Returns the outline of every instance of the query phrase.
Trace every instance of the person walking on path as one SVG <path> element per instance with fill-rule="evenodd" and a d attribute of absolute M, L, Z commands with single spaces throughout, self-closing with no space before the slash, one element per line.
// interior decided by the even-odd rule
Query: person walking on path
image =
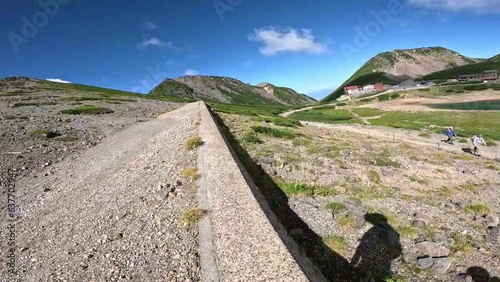
<path fill-rule="evenodd" d="M 445 142 L 453 145 L 453 143 L 452 139 L 455 135 L 456 137 L 456 133 L 453 127 L 450 127 L 446 129 L 445 134 L 448 138 L 447 140 L 442 140 L 442 142 Z"/>
<path fill-rule="evenodd" d="M 471 140 L 474 147 L 474 148 L 473 152 L 475 156 L 480 156 L 478 150 L 478 146 L 481 145 L 487 145 L 484 139 L 482 134 L 478 134 L 480 135 L 475 135 Z"/>

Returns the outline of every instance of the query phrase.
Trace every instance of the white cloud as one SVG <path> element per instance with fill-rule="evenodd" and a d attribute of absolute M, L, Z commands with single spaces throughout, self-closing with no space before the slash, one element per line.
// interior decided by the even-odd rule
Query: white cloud
<path fill-rule="evenodd" d="M 189 69 L 185 71 L 184 75 L 189 76 L 194 76 L 199 75 L 199 72 L 196 70 Z"/>
<path fill-rule="evenodd" d="M 426 8 L 431 9 L 438 9 L 456 11 L 473 11 L 479 13 L 496 13 L 500 12 L 500 0 L 409 0 L 409 3 L 417 6 Z"/>
<path fill-rule="evenodd" d="M 280 52 L 301 52 L 315 54 L 323 53 L 327 51 L 326 44 L 315 42 L 315 38 L 312 34 L 311 30 L 305 29 L 298 30 L 291 28 L 280 31 L 273 27 L 257 29 L 249 37 L 250 41 L 261 42 L 265 45 L 260 48 L 261 54 L 268 56 L 275 55 Z"/>
<path fill-rule="evenodd" d="M 150 21 L 149 21 L 147 22 L 142 26 L 146 29 L 151 30 L 155 30 L 159 27 L 156 24 Z"/>
<path fill-rule="evenodd" d="M 144 49 L 150 46 L 162 47 L 175 48 L 175 47 L 172 42 L 165 42 L 156 37 L 153 37 L 153 38 L 146 40 L 136 46 L 139 49 Z"/>
<path fill-rule="evenodd" d="M 49 78 L 45 80 L 53 82 L 62 83 L 69 84 L 73 82 L 63 80 L 58 78 Z"/>

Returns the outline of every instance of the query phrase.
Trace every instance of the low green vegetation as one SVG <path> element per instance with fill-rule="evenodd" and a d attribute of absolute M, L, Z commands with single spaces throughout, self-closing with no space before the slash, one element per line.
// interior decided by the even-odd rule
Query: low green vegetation
<path fill-rule="evenodd" d="M 482 204 L 472 204 L 474 205 L 470 205 L 466 206 L 464 210 L 469 213 L 472 213 L 484 215 L 489 214 L 491 213 L 491 209 L 488 205 Z"/>
<path fill-rule="evenodd" d="M 411 239 L 416 239 L 418 236 L 418 229 L 410 226 L 400 226 L 396 228 L 401 237 Z"/>
<path fill-rule="evenodd" d="M 352 110 L 354 111 L 353 112 L 362 117 L 369 117 L 380 116 L 384 114 L 381 110 L 373 108 L 356 108 Z"/>
<path fill-rule="evenodd" d="M 31 131 L 30 130 L 29 134 L 31 137 L 38 138 L 45 138 L 49 139 L 54 138 L 61 136 L 61 134 L 55 131 L 53 131 L 46 129 L 36 129 Z"/>
<path fill-rule="evenodd" d="M 433 73 L 429 75 L 422 77 L 422 80 L 426 80 L 447 79 L 454 78 L 460 75 L 473 74 L 477 73 L 481 73 L 486 70 L 500 70 L 500 62 L 490 61 L 487 61 L 478 63 L 466 65 L 442 71 Z"/>
<path fill-rule="evenodd" d="M 333 251 L 343 256 L 346 256 L 347 243 L 344 237 L 337 235 L 333 235 L 323 238 L 323 243 L 327 246 Z"/>
<path fill-rule="evenodd" d="M 55 102 L 19 102 L 12 105 L 13 108 L 20 107 L 33 106 L 37 107 L 42 106 L 57 105 L 57 103 Z"/>
<path fill-rule="evenodd" d="M 451 248 L 453 252 L 457 252 L 458 251 L 465 253 L 469 253 L 475 249 L 475 245 L 472 239 L 472 237 L 460 234 L 454 234 L 452 237 L 454 242 L 452 248 Z"/>
<path fill-rule="evenodd" d="M 276 183 L 283 192 L 289 196 L 303 197 L 310 196 L 333 196 L 337 194 L 337 192 L 334 188 L 330 187 L 325 187 L 302 183 L 288 183 L 281 181 L 276 181 Z"/>
<path fill-rule="evenodd" d="M 300 121 L 292 119 L 285 118 L 279 117 L 259 116 L 255 116 L 257 117 L 252 117 L 252 121 L 270 123 L 272 123 L 277 126 L 290 127 L 294 128 L 298 127 L 302 126 L 301 125 Z"/>
<path fill-rule="evenodd" d="M 191 208 L 184 210 L 182 216 L 182 221 L 187 225 L 193 225 L 197 224 L 200 219 L 204 216 L 206 212 L 203 210 L 199 208 Z"/>
<path fill-rule="evenodd" d="M 325 109 L 321 110 L 313 109 L 309 110 L 295 113 L 289 116 L 292 118 L 298 120 L 310 121 L 314 122 L 337 123 L 361 123 L 361 121 L 353 116 L 348 110 L 333 110 Z"/>
<path fill-rule="evenodd" d="M 368 178 L 370 182 L 374 183 L 379 184 L 381 183 L 381 179 L 379 174 L 377 174 L 379 173 L 373 170 L 370 170 L 368 173 Z"/>
<path fill-rule="evenodd" d="M 212 102 L 214 103 L 209 103 L 210 106 L 215 112 L 231 114 L 235 114 L 247 116 L 260 116 L 279 117 L 279 113 L 280 114 L 286 111 L 292 107 L 278 106 L 263 106 L 263 105 L 256 107 L 257 106 L 225 104 L 219 103 Z"/>
<path fill-rule="evenodd" d="M 336 214 L 345 208 L 345 205 L 341 203 L 337 202 L 331 202 L 324 206 L 334 214 Z"/>
<path fill-rule="evenodd" d="M 186 179 L 188 179 L 192 181 L 195 181 L 199 179 L 200 177 L 199 172 L 198 174 L 198 169 L 194 167 L 187 167 L 189 168 L 185 168 L 181 173 L 181 176 Z"/>
<path fill-rule="evenodd" d="M 191 151 L 203 145 L 203 141 L 202 141 L 201 137 L 197 136 L 193 136 L 195 137 L 192 137 L 187 140 L 185 145 L 186 149 L 186 150 Z"/>
<path fill-rule="evenodd" d="M 259 138 L 257 133 L 253 131 L 248 131 L 246 132 L 245 132 L 242 138 L 242 141 L 249 143 L 259 144 L 263 143 L 261 139 Z"/>
<path fill-rule="evenodd" d="M 260 126 L 253 126 L 251 127 L 254 132 L 277 138 L 286 139 L 292 139 L 298 135 L 298 133 L 288 129 L 283 129 L 275 128 Z"/>
<path fill-rule="evenodd" d="M 345 229 L 350 229 L 352 230 L 357 228 L 357 226 L 355 218 L 347 214 L 345 215 L 340 217 L 336 219 L 337 224 L 342 228 Z"/>
<path fill-rule="evenodd" d="M 113 113 L 114 111 L 110 109 L 102 107 L 98 107 L 93 105 L 82 105 L 82 106 L 72 109 L 63 110 L 60 112 L 61 114 L 82 115 L 96 115 Z"/>
<path fill-rule="evenodd" d="M 388 112 L 381 118 L 369 120 L 371 124 L 375 125 L 416 130 L 427 129 L 442 134 L 445 127 L 453 125 L 457 132 L 458 136 L 467 138 L 480 133 L 484 135 L 486 139 L 491 138 L 496 140 L 500 140 L 500 112 L 456 112 L 449 111 L 445 112 Z"/>

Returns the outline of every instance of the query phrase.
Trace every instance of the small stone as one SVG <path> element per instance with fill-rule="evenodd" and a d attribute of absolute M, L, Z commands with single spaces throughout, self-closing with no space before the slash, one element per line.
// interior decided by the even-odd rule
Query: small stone
<path fill-rule="evenodd" d="M 429 257 L 424 257 L 426 258 L 419 258 L 417 261 L 418 265 L 423 269 L 427 269 L 431 267 L 433 264 L 433 259 Z"/>
<path fill-rule="evenodd" d="M 487 215 L 486 218 L 486 222 L 488 227 L 495 227 L 499 225 L 500 220 L 497 216 L 491 215 Z"/>
<path fill-rule="evenodd" d="M 472 276 L 465 274 L 459 274 L 461 275 L 457 275 L 453 280 L 453 282 L 474 282 L 473 278 L 472 277 Z"/>
<path fill-rule="evenodd" d="M 394 175 L 394 171 L 390 169 L 386 168 L 382 168 L 381 172 L 383 176 L 388 177 L 393 177 Z"/>
<path fill-rule="evenodd" d="M 425 241 L 427 242 L 421 242 L 416 244 L 416 248 L 423 254 L 432 257 L 445 257 L 449 255 L 450 254 L 450 250 L 445 247 L 444 247 L 437 243 L 431 242 Z"/>
<path fill-rule="evenodd" d="M 440 275 L 444 275 L 450 268 L 452 263 L 452 259 L 448 258 L 436 258 L 435 260 L 434 258 L 434 263 L 432 269 L 435 274 Z"/>
<path fill-rule="evenodd" d="M 263 157 L 258 159 L 258 163 L 263 164 L 271 165 L 275 165 L 275 160 L 273 158 L 269 157 Z"/>
<path fill-rule="evenodd" d="M 346 194 L 347 192 L 347 188 L 342 186 L 339 186 L 335 187 L 335 190 L 340 194 Z"/>
<path fill-rule="evenodd" d="M 108 236 L 107 240 L 110 241 L 115 241 L 119 240 L 123 238 L 123 233 L 117 233 L 113 234 L 109 236 Z"/>
<path fill-rule="evenodd" d="M 413 220 L 412 226 L 418 228 L 425 228 L 426 226 L 426 222 L 422 220 L 415 220 L 414 222 Z"/>
<path fill-rule="evenodd" d="M 499 243 L 500 243 L 500 227 L 498 226 L 490 228 L 489 229 L 489 235 L 491 239 L 491 240 L 496 241 Z"/>

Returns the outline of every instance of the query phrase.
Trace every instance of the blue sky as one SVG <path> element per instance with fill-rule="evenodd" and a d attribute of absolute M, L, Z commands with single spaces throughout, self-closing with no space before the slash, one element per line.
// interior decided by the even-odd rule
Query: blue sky
<path fill-rule="evenodd" d="M 360 0 L 342 1 L 320 0 L 315 1 L 299 0 L 194 0 L 176 1 L 154 0 L 135 1 L 127 0 L 89 1 L 66 0 L 20 0 L 3 2 L 0 14 L 0 77 L 19 75 L 72 82 L 146 93 L 163 79 L 189 74 L 230 76 L 254 84 L 266 81 L 277 85 L 290 87 L 318 98 L 324 97 L 342 83 L 368 59 L 381 52 L 396 49 L 432 46 L 441 46 L 455 50 L 467 56 L 486 58 L 500 53 L 500 0 Z"/>

